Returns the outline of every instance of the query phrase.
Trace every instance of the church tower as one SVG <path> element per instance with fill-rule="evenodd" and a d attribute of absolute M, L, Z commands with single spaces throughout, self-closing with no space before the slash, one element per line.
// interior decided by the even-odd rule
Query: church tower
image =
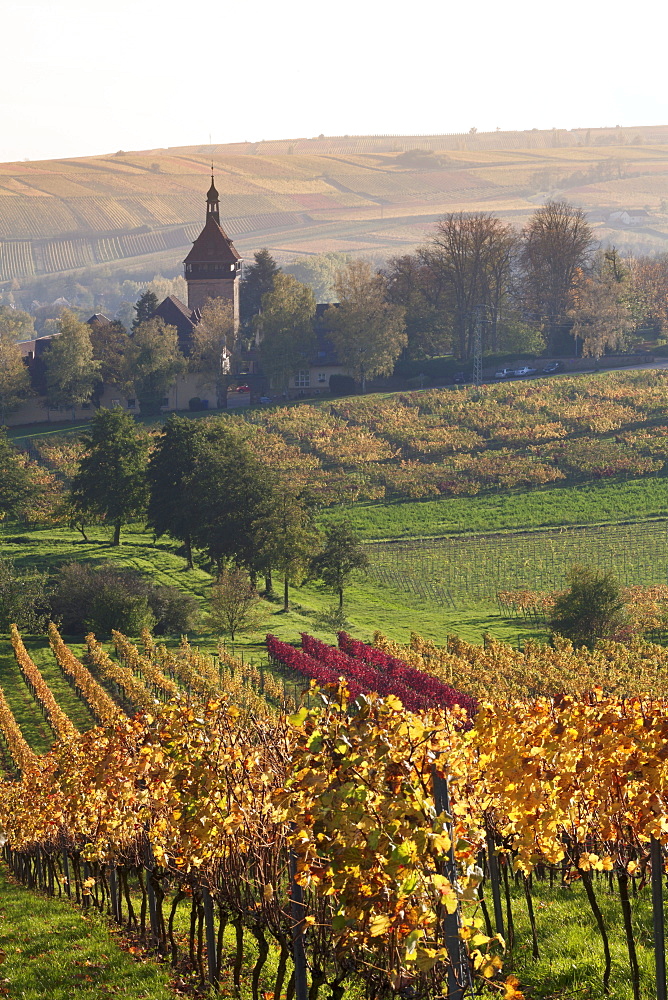
<path fill-rule="evenodd" d="M 212 172 L 211 186 L 207 194 L 206 220 L 204 227 L 184 261 L 185 274 L 188 290 L 188 308 L 194 312 L 200 309 L 208 298 L 225 298 L 233 303 L 235 331 L 239 328 L 239 280 L 241 268 L 241 259 L 232 242 L 220 225 L 219 196 L 215 186 Z"/>

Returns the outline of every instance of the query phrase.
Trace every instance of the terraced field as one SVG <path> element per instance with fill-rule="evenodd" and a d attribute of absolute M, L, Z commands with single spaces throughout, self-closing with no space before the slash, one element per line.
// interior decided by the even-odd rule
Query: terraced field
<path fill-rule="evenodd" d="M 491 209 L 520 226 L 546 195 L 568 198 L 591 212 L 598 238 L 638 250 L 663 249 L 668 238 L 668 128 L 639 128 L 433 136 L 341 137 L 151 150 L 68 160 L 0 164 L 0 283 L 122 262 L 128 268 L 138 261 L 164 266 L 166 251 L 173 251 L 169 259 L 176 266 L 202 222 L 205 191 L 212 158 L 221 195 L 221 210 L 229 231 L 247 254 L 265 244 L 280 257 L 332 249 L 355 249 L 383 256 L 411 250 L 436 218 L 449 211 Z M 645 226 L 631 228 L 608 221 L 609 214 L 617 208 L 644 208 L 650 212 Z"/>

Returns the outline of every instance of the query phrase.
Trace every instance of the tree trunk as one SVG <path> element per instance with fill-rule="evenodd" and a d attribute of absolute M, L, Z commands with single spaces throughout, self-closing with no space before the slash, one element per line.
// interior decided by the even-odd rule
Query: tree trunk
<path fill-rule="evenodd" d="M 343 611 L 344 599 L 344 594 L 343 587 L 339 587 L 338 589 L 339 601 L 339 610 Z"/>
<path fill-rule="evenodd" d="M 284 579 L 284 611 L 289 611 L 289 576 L 286 572 Z"/>
<path fill-rule="evenodd" d="M 194 569 L 193 557 L 192 550 L 192 543 L 190 533 L 187 533 L 184 540 L 184 545 L 186 556 L 187 569 L 190 570 Z"/>
<path fill-rule="evenodd" d="M 267 596 L 273 594 L 273 586 L 272 571 L 270 566 L 266 571 L 265 576 L 265 592 Z"/>
<path fill-rule="evenodd" d="M 114 523 L 114 533 L 112 543 L 113 546 L 120 546 L 121 519 L 119 517 Z"/>

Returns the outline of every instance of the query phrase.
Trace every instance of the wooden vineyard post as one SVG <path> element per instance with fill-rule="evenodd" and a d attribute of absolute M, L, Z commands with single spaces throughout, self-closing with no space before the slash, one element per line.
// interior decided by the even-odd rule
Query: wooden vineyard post
<path fill-rule="evenodd" d="M 217 945 L 214 924 L 214 920 L 213 905 L 210 893 L 207 887 L 203 885 L 202 890 L 207 950 L 208 976 L 211 985 L 215 986 L 218 978 L 217 961 Z"/>
<path fill-rule="evenodd" d="M 82 893 L 82 905 L 84 910 L 88 910 L 90 906 L 90 888 L 85 884 L 90 876 L 90 869 L 87 861 L 84 861 L 83 870 Z"/>
<path fill-rule="evenodd" d="M 448 1000 L 462 1000 L 470 981 L 470 972 L 467 957 L 464 952 L 462 940 L 460 936 L 460 919 L 459 906 L 453 914 L 444 914 L 444 939 L 450 961 L 448 967 Z M 446 778 L 434 767 L 432 773 L 436 815 L 444 813 L 449 817 L 450 811 L 449 789 Z M 450 840 L 450 845 L 444 866 L 446 875 L 454 890 L 457 883 L 457 875 L 453 844 L 454 831 L 452 823 L 449 819 L 447 824 Z"/>
<path fill-rule="evenodd" d="M 111 906 L 112 916 L 115 921 L 120 924 L 121 923 L 120 904 L 116 868 L 115 863 L 110 863 L 109 868 L 109 877 L 111 901 Z"/>
<path fill-rule="evenodd" d="M 160 929 L 158 921 L 157 908 L 155 890 L 152 881 L 153 868 L 155 864 L 152 851 L 148 842 L 145 849 L 145 858 L 144 867 L 146 874 L 146 886 L 151 934 L 154 946 L 158 949 L 160 948 Z"/>
<path fill-rule="evenodd" d="M 71 887 L 70 880 L 69 863 L 67 849 L 63 849 L 63 860 L 64 878 L 67 896 L 71 899 Z"/>
<path fill-rule="evenodd" d="M 650 845 L 651 863 L 651 875 L 654 943 L 655 953 L 656 985 L 656 994 L 657 1000 L 666 1000 L 666 964 L 663 896 L 663 880 L 664 874 L 663 853 L 660 841 L 656 838 L 652 837 Z"/>
<path fill-rule="evenodd" d="M 295 854 L 291 850 L 289 859 L 290 879 L 290 892 L 292 925 L 292 935 L 294 970 L 295 992 L 295 1000 L 308 1000 L 308 991 L 306 969 L 306 960 L 304 942 L 304 904 L 302 887 L 296 882 L 297 862 Z"/>
<path fill-rule="evenodd" d="M 505 938 L 502 903 L 501 898 L 499 863 L 493 836 L 488 827 L 486 835 L 487 855 L 487 860 L 489 871 L 493 902 L 496 928 L 496 932 Z"/>

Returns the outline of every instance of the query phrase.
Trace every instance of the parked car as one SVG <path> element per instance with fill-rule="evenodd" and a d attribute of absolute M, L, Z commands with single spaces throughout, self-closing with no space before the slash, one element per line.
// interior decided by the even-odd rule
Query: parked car
<path fill-rule="evenodd" d="M 524 366 L 514 371 L 515 376 L 526 376 L 538 373 L 537 372 L 537 369 L 526 366 Z"/>
<path fill-rule="evenodd" d="M 558 361 L 555 361 L 550 363 L 543 368 L 543 373 L 550 374 L 562 371 L 563 367 L 562 363 Z"/>
<path fill-rule="evenodd" d="M 252 390 L 250 390 L 250 386 L 246 385 L 241 385 L 237 387 L 236 391 L 240 393 L 248 393 Z"/>
<path fill-rule="evenodd" d="M 515 370 L 507 368 L 503 368 L 495 372 L 494 378 L 507 378 L 515 376 L 517 374 Z"/>
<path fill-rule="evenodd" d="M 272 398 L 268 396 L 261 396 L 259 400 L 260 404 L 268 404 L 273 402 Z"/>
<path fill-rule="evenodd" d="M 460 384 L 465 383 L 470 380 L 470 376 L 463 372 L 457 372 L 453 377 L 453 384 Z"/>

